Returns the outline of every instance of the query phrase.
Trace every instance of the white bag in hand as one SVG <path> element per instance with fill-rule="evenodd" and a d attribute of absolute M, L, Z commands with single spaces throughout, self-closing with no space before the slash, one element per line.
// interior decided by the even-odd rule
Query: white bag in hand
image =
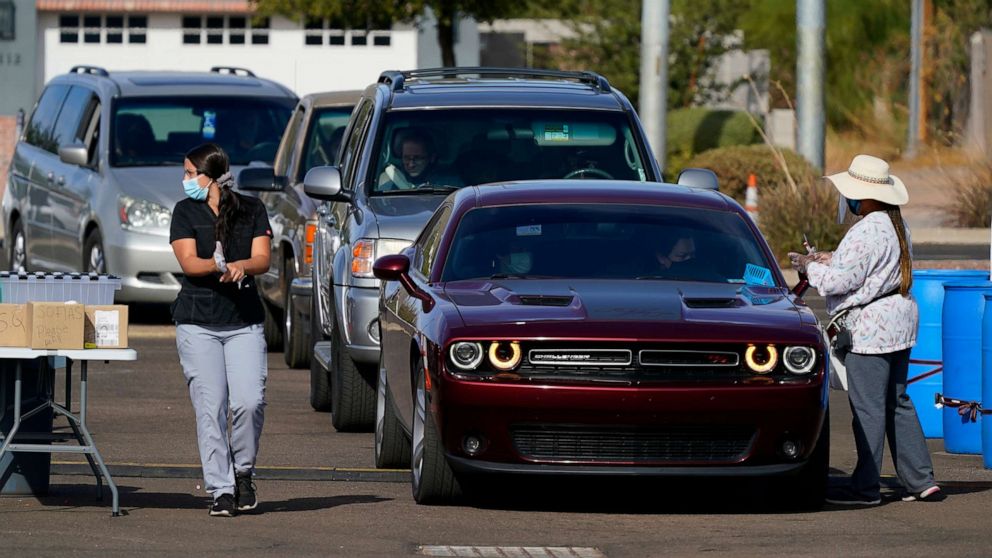
<path fill-rule="evenodd" d="M 217 241 L 215 251 L 213 257 L 215 261 L 217 269 L 222 273 L 226 273 L 227 271 L 226 259 L 223 253 L 223 249 L 220 241 Z"/>
<path fill-rule="evenodd" d="M 823 336 L 828 357 L 828 362 L 824 364 L 828 365 L 829 379 L 829 387 L 832 389 L 848 391 L 848 383 L 846 371 L 846 367 L 843 361 L 836 356 L 830 345 L 830 341 L 825 332 L 823 332 Z"/>

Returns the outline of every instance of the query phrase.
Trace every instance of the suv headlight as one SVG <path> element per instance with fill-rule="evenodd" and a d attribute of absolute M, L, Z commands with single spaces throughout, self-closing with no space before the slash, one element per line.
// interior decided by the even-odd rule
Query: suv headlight
<path fill-rule="evenodd" d="M 167 236 L 170 228 L 171 214 L 170 210 L 158 204 L 144 200 L 135 199 L 128 196 L 119 196 L 119 215 L 123 229 L 157 235 Z"/>
<path fill-rule="evenodd" d="M 373 278 L 373 263 L 379 257 L 398 253 L 410 245 L 411 241 L 400 239 L 370 239 L 364 238 L 356 242 L 352 248 L 352 276 L 358 278 Z"/>

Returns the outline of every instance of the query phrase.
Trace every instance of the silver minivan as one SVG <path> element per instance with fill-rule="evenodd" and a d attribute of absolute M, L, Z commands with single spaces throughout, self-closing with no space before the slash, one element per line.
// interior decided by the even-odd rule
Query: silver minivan
<path fill-rule="evenodd" d="M 207 141 L 219 144 L 230 155 L 233 174 L 254 162 L 272 165 L 282 132 L 298 99 L 290 89 L 240 68 L 216 67 L 209 72 L 110 72 L 94 66 L 79 66 L 47 83 L 15 148 L 2 201 L 3 253 L 9 270 L 109 273 L 121 277 L 123 286 L 115 298 L 120 302 L 172 302 L 180 289 L 179 268 L 168 241 L 172 207 L 184 196 L 181 183 L 183 157 L 190 148 Z"/>

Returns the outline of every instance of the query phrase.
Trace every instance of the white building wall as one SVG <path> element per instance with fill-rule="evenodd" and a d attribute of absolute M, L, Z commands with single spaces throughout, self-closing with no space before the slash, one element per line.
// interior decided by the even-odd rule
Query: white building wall
<path fill-rule="evenodd" d="M 259 76 L 282 83 L 301 96 L 312 92 L 357 89 L 362 89 L 377 79 L 381 71 L 389 69 L 408 69 L 417 67 L 418 36 L 416 28 L 390 30 L 390 46 L 373 46 L 371 38 L 368 45 L 354 46 L 349 44 L 338 46 L 304 44 L 304 32 L 300 23 L 286 18 L 272 17 L 268 45 L 253 45 L 249 39 L 244 45 L 183 44 L 182 16 L 178 14 L 148 14 L 147 44 L 61 43 L 58 14 L 42 12 L 39 16 L 39 54 L 43 83 L 77 65 L 96 65 L 111 71 L 140 70 L 168 70 L 205 71 L 214 66 L 234 66 L 247 68 Z"/>

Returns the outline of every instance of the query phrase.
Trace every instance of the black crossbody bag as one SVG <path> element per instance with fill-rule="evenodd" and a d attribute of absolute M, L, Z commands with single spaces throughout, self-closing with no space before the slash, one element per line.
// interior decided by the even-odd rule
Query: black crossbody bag
<path fill-rule="evenodd" d="M 840 359 L 853 347 L 853 340 L 851 332 L 842 319 L 852 310 L 858 308 L 863 308 L 875 302 L 888 297 L 900 294 L 900 287 L 890 291 L 861 304 L 850 307 L 840 312 L 831 319 L 826 328 L 826 332 L 831 343 L 831 347 Z"/>

